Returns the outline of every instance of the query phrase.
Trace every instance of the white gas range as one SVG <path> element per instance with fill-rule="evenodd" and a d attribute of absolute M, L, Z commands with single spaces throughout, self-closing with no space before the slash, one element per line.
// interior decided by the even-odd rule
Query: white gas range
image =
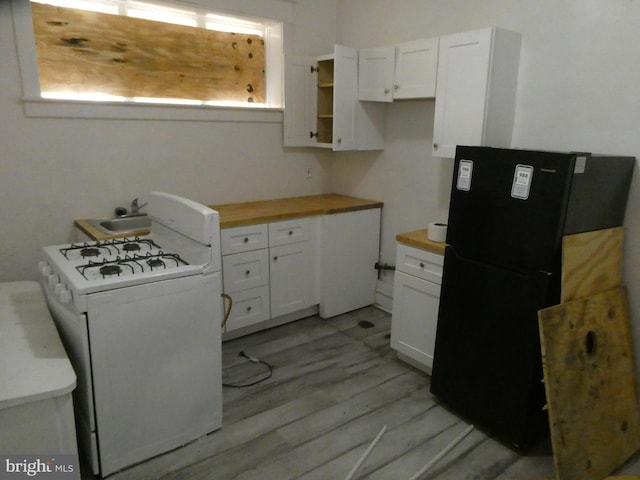
<path fill-rule="evenodd" d="M 149 196 L 148 212 L 152 220 L 151 232 L 148 236 L 45 247 L 39 266 L 47 302 L 77 375 L 78 383 L 74 396 L 79 444 L 87 454 L 94 473 L 104 476 L 184 444 L 221 427 L 221 272 L 219 222 L 217 212 L 195 202 L 171 194 L 152 192 Z"/>

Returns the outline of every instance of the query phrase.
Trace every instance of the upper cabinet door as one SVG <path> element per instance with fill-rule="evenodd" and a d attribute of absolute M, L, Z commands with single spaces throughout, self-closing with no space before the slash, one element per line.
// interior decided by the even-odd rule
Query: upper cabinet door
<path fill-rule="evenodd" d="M 520 47 L 520 34 L 496 28 L 488 28 L 474 31 L 440 37 L 437 78 L 433 144 L 433 156 L 455 158 L 456 145 L 484 145 L 496 147 L 510 147 L 512 133 Z"/>
<path fill-rule="evenodd" d="M 333 53 L 313 58 L 307 57 L 286 57 L 285 80 L 284 145 L 291 147 L 310 146 L 340 150 L 372 150 L 384 148 L 384 105 L 370 103 L 366 105 L 358 101 L 358 51 L 353 48 L 336 45 Z"/>
<path fill-rule="evenodd" d="M 482 145 L 484 118 L 491 50 L 492 29 L 483 30 L 444 36 L 440 38 L 434 128 L 434 155 L 454 158 L 456 145 Z"/>
<path fill-rule="evenodd" d="M 338 45 L 334 45 L 333 99 L 333 150 L 354 150 L 358 148 L 357 139 L 357 113 L 358 57 L 358 49 Z"/>
<path fill-rule="evenodd" d="M 362 101 L 391 102 L 395 99 L 408 99 L 431 98 L 435 97 L 436 76 L 439 38 L 431 38 L 402 43 L 392 47 L 365 48 L 360 50 L 359 55 L 358 90 L 358 98 Z"/>
<path fill-rule="evenodd" d="M 316 142 L 311 133 L 316 131 L 315 121 L 317 114 L 317 81 L 318 77 L 315 73 L 316 62 L 314 58 L 308 57 L 288 56 L 285 60 L 285 80 L 286 78 L 284 121 L 284 145 L 296 147 L 303 146 L 313 146 Z"/>
<path fill-rule="evenodd" d="M 407 99 L 430 98 L 434 97 L 436 93 L 436 80 L 439 38 L 432 38 L 402 43 L 396 46 L 395 76 L 393 88 L 393 98 L 398 99 Z"/>
<path fill-rule="evenodd" d="M 393 102 L 393 98 L 395 51 L 395 47 L 381 47 L 377 48 L 367 48 L 359 50 L 358 92 L 358 98 L 362 101 Z"/>

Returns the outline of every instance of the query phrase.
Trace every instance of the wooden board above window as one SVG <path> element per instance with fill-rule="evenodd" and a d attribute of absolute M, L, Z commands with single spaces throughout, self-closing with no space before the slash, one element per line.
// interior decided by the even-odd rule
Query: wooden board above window
<path fill-rule="evenodd" d="M 263 103 L 265 99 L 265 41 L 258 35 L 238 34 L 102 13 L 31 3 L 41 91 L 48 92 L 98 93 L 129 98 L 138 97 Z"/>

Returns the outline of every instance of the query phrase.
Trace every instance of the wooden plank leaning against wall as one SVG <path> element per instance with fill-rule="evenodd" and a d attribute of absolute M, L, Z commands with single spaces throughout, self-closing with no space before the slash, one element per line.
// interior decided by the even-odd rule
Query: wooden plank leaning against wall
<path fill-rule="evenodd" d="M 626 288 L 622 285 L 623 227 L 565 236 L 563 240 L 562 263 L 562 291 L 560 304 L 540 311 L 539 318 L 544 376 L 556 476 L 557 480 L 601 480 L 619 467 L 640 448 L 640 415 L 636 387 Z"/>

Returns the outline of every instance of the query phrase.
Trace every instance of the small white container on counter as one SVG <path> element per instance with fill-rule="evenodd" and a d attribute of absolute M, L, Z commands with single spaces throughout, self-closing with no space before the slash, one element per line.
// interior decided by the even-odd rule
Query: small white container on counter
<path fill-rule="evenodd" d="M 436 242 L 446 242 L 447 227 L 447 223 L 436 222 L 432 222 L 428 224 L 427 238 L 430 240 Z"/>

